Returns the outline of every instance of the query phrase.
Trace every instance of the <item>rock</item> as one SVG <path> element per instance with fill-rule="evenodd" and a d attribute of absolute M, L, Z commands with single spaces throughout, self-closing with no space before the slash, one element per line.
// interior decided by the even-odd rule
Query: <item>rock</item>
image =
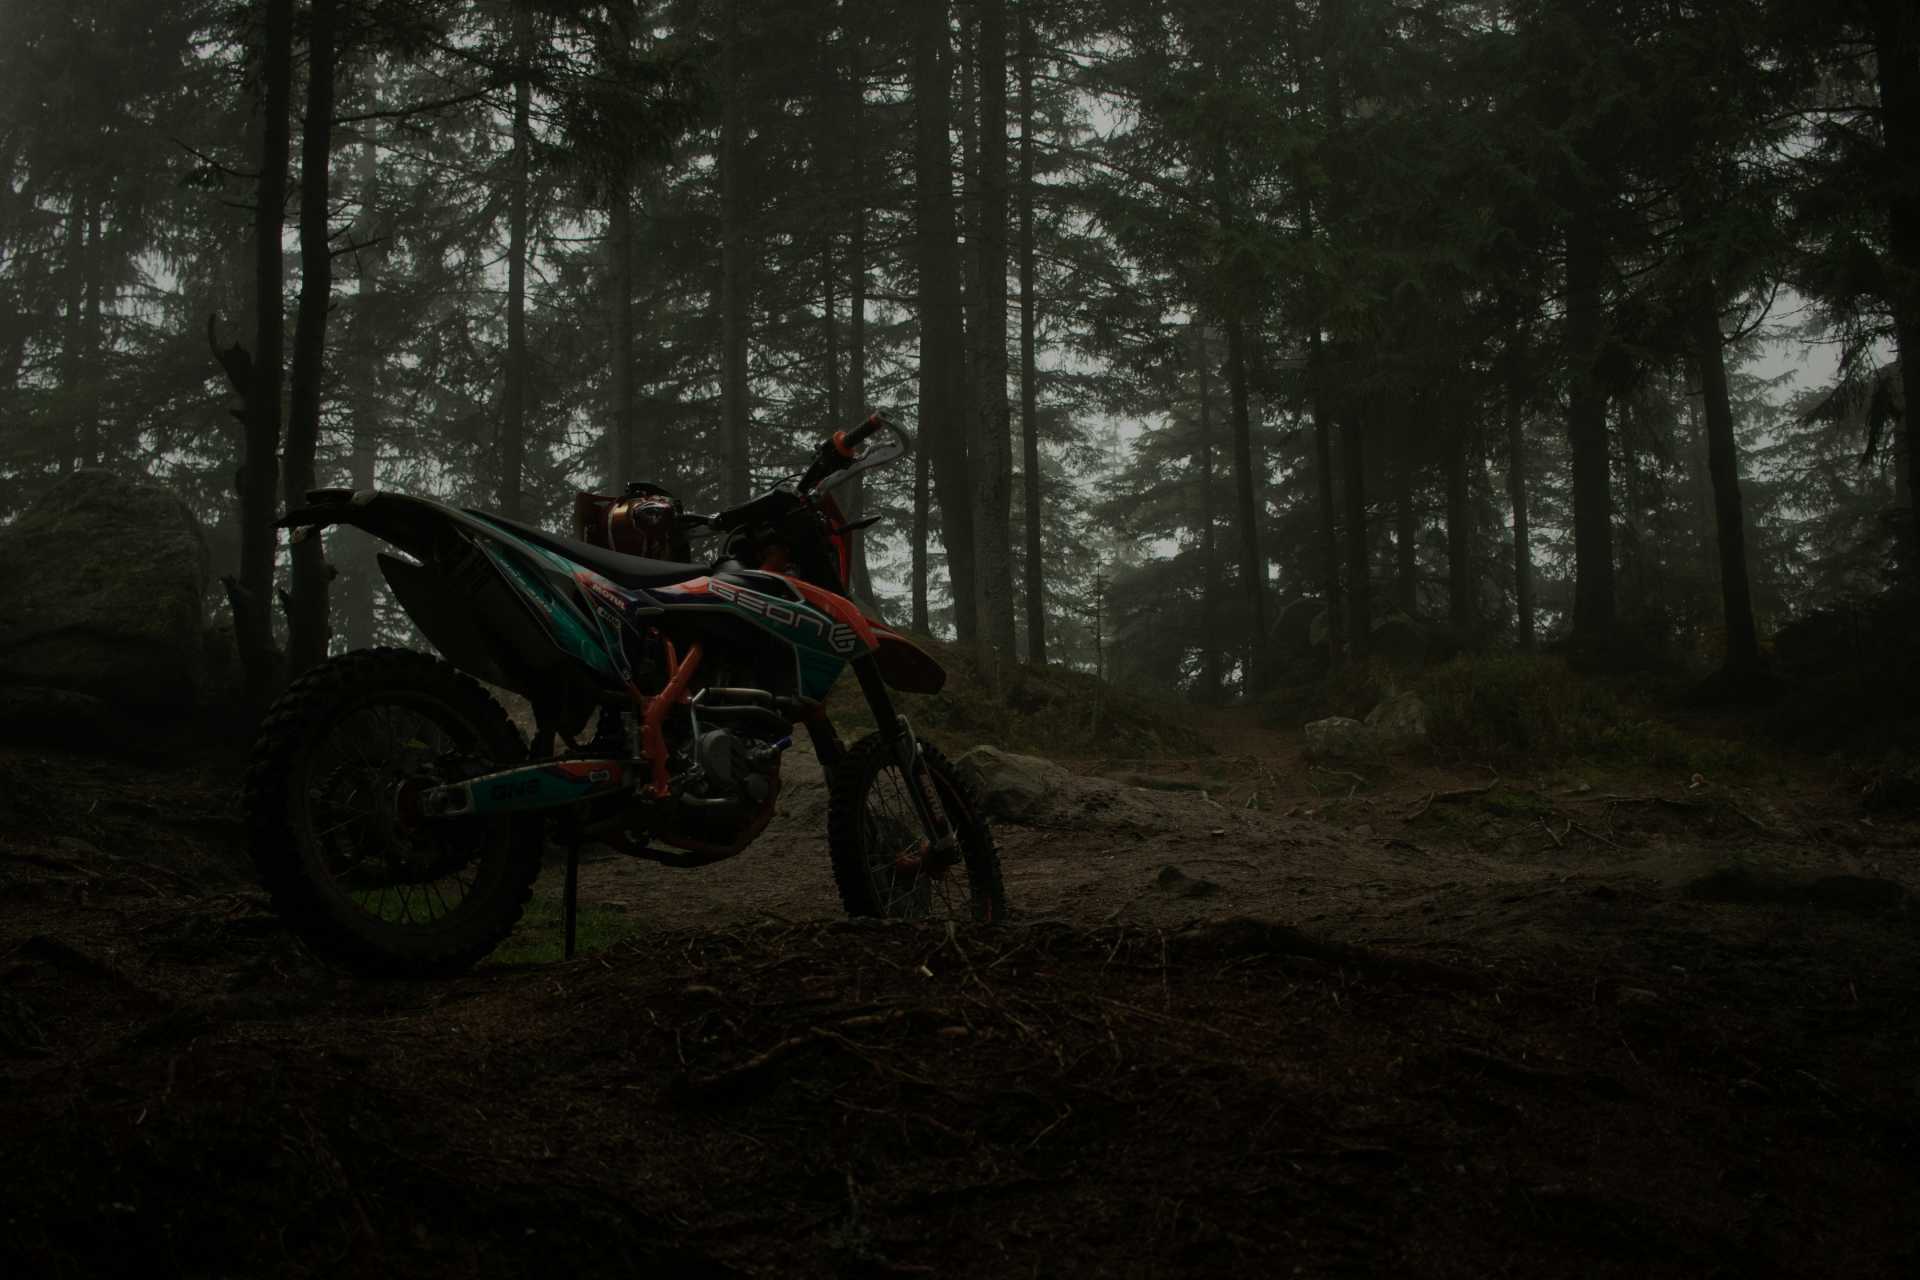
<path fill-rule="evenodd" d="M 1426 660 L 1427 640 L 1417 625 L 1402 615 L 1375 622 L 1370 634 L 1370 655 L 1397 669 L 1407 670 L 1420 668 Z"/>
<path fill-rule="evenodd" d="M 114 733 L 116 717 L 113 706 L 102 698 L 36 685 L 0 685 L 0 735 L 21 739 L 35 739 L 76 747 L 98 745 L 102 735 Z"/>
<path fill-rule="evenodd" d="M 1176 866 L 1166 865 L 1156 876 L 1154 882 L 1156 888 L 1182 897 L 1199 898 L 1212 896 L 1220 891 L 1220 886 L 1216 883 L 1205 879 L 1189 877 Z"/>
<path fill-rule="evenodd" d="M 1044 813 L 1056 797 L 1073 786 L 1073 775 L 1060 766 L 1042 758 L 1020 755 L 985 745 L 973 748 L 956 761 L 956 769 L 975 789 L 988 816 L 1017 822 L 1030 820 Z"/>
<path fill-rule="evenodd" d="M 1310 646 L 1317 650 L 1326 648 L 1330 642 L 1331 634 L 1331 625 L 1329 615 L 1324 609 L 1315 614 L 1309 626 L 1308 638 Z"/>
<path fill-rule="evenodd" d="M 1358 720 L 1336 716 L 1308 723 L 1305 727 L 1306 753 L 1310 759 L 1364 759 L 1379 755 L 1379 744 L 1372 730 Z"/>
<path fill-rule="evenodd" d="M 1271 634 L 1275 651 L 1290 656 L 1301 655 L 1316 643 L 1325 644 L 1324 632 L 1318 641 L 1313 640 L 1312 633 L 1316 618 L 1324 616 L 1324 610 L 1319 601 L 1311 598 L 1301 598 L 1293 601 L 1282 608 L 1274 624 Z"/>
<path fill-rule="evenodd" d="M 118 709 L 167 714 L 192 710 L 206 662 L 201 610 L 209 573 L 208 550 L 195 516 L 183 501 L 160 486 L 90 469 L 63 478 L 0 534 L 0 684 L 40 686 L 105 700 Z"/>
<path fill-rule="evenodd" d="M 1415 693 L 1404 692 L 1385 699 L 1368 714 L 1365 723 L 1372 731 L 1381 749 L 1389 752 L 1402 753 L 1423 748 L 1428 742 L 1427 707 Z"/>

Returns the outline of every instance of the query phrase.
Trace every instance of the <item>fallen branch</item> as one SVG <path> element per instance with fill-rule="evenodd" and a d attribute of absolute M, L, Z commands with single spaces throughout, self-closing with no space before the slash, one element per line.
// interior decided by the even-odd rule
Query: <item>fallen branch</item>
<path fill-rule="evenodd" d="M 785 1039 L 726 1070 L 687 1078 L 681 1088 L 687 1094 L 699 1097 L 711 1097 L 729 1094 L 747 1084 L 769 1067 L 803 1049 L 817 1044 L 833 1042 L 849 1046 L 843 1031 L 889 1025 L 908 1019 L 916 1011 L 900 1009 L 885 1013 L 861 1015 L 825 1025 L 810 1026 L 806 1031 Z"/>
<path fill-rule="evenodd" d="M 1434 803 L 1468 798 L 1489 793 L 1498 785 L 1498 777 L 1481 787 L 1429 793 L 1417 809 L 1404 817 L 1403 821 L 1410 822 L 1424 815 Z"/>

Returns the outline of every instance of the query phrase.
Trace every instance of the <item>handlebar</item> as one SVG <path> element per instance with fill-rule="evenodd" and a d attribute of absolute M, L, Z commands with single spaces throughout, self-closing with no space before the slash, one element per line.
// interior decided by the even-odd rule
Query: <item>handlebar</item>
<path fill-rule="evenodd" d="M 850 431 L 837 431 L 818 446 L 814 460 L 802 477 L 799 486 L 802 492 L 811 491 L 823 480 L 851 464 L 856 458 L 856 449 L 874 434 L 891 425 L 883 413 L 875 411 L 865 422 Z"/>

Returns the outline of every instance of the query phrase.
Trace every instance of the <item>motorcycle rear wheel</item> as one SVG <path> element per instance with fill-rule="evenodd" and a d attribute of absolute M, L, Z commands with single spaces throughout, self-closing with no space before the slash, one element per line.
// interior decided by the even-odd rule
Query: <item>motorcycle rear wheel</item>
<path fill-rule="evenodd" d="M 332 658 L 294 681 L 269 712 L 255 746 L 245 789 L 251 854 L 276 912 L 314 952 L 351 970 L 370 975 L 418 977 L 466 970 L 494 949 L 518 922 L 540 869 L 545 821 L 538 814 L 425 821 L 408 801 L 430 787 L 524 761 L 526 747 L 502 708 L 478 683 L 442 660 L 417 652 L 382 647 Z"/>
<path fill-rule="evenodd" d="M 920 744 L 933 800 L 957 834 L 960 857 L 952 866 L 933 866 L 924 847 L 924 834 L 905 788 L 911 785 L 890 744 L 877 733 L 864 738 L 849 749 L 830 774 L 829 845 L 836 882 L 848 913 L 857 916 L 997 924 L 1006 921 L 1007 903 L 998 851 L 981 805 L 944 755 L 930 744 Z"/>

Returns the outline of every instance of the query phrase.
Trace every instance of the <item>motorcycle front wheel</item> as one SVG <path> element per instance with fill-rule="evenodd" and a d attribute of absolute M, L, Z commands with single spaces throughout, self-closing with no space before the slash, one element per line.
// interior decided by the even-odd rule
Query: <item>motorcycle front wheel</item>
<path fill-rule="evenodd" d="M 277 913 L 316 954 L 360 973 L 388 976 L 428 976 L 463 971 L 493 950 L 518 922 L 540 869 L 544 826 L 539 815 L 424 820 L 416 800 L 427 789 L 524 761 L 526 747 L 502 708 L 478 683 L 442 660 L 412 651 L 373 648 L 332 658 L 294 681 L 271 709 L 258 738 L 246 783 L 247 824 L 252 856 Z"/>
<path fill-rule="evenodd" d="M 1008 911 L 999 856 L 987 819 L 972 792 L 937 748 L 921 743 L 930 797 L 958 836 L 958 857 L 944 862 L 926 848 L 925 834 L 907 788 L 913 785 L 890 745 L 876 732 L 852 746 L 830 774 L 829 844 L 836 882 L 849 915 L 972 923 L 1003 923 Z"/>

